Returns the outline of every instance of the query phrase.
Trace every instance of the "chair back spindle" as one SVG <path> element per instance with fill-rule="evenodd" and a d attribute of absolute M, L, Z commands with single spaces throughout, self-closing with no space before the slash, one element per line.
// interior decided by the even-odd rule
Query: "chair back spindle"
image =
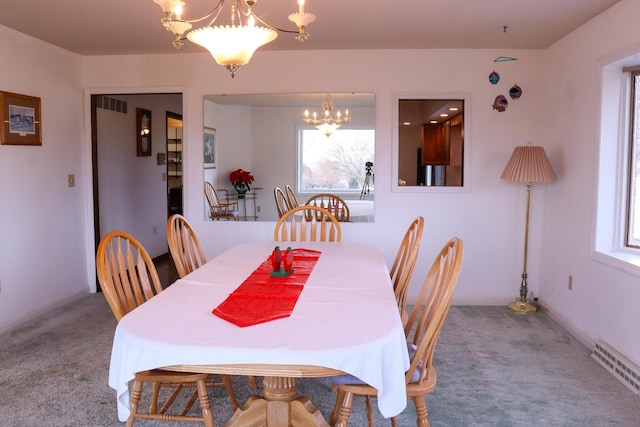
<path fill-rule="evenodd" d="M 341 228 L 339 223 L 335 217 L 325 209 L 315 206 L 301 205 L 286 212 L 277 222 L 274 231 L 274 241 L 334 241 L 339 242 L 341 239 Z"/>
<path fill-rule="evenodd" d="M 96 263 L 98 277 L 101 288 L 112 311 L 118 321 L 126 314 L 162 291 L 162 286 L 156 269 L 149 255 L 142 245 L 131 235 L 123 231 L 112 231 L 103 238 L 98 247 Z"/>
<path fill-rule="evenodd" d="M 346 222 L 350 221 L 350 212 L 346 201 L 339 196 L 328 193 L 322 193 L 313 195 L 304 203 L 309 206 L 318 206 L 328 211 L 341 222 Z"/>
<path fill-rule="evenodd" d="M 207 262 L 196 234 L 190 224 L 182 215 L 174 214 L 169 219 L 167 223 L 167 237 L 170 252 L 180 279 L 206 263 Z"/>

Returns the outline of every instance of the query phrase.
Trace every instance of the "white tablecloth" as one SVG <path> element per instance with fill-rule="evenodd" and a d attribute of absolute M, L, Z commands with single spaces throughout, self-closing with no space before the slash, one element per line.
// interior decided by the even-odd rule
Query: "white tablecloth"
<path fill-rule="evenodd" d="M 117 391 L 119 420 L 125 421 L 129 414 L 128 403 L 129 397 L 127 384 L 138 371 L 174 365 L 241 364 L 308 365 L 328 367 L 349 373 L 376 387 L 379 392 L 378 405 L 382 414 L 387 417 L 398 415 L 406 406 L 404 375 L 409 363 L 404 334 L 383 253 L 373 246 L 353 243 L 320 243 L 302 242 L 291 246 L 318 250 L 322 253 L 306 284 L 290 317 L 248 327 L 241 328 L 212 314 L 212 310 L 221 302 L 269 256 L 275 244 L 269 241 L 236 246 L 217 257 L 122 318 L 115 331 L 108 384 Z"/>
<path fill-rule="evenodd" d="M 350 213 L 350 220 L 353 222 L 374 222 L 374 200 L 346 200 Z"/>

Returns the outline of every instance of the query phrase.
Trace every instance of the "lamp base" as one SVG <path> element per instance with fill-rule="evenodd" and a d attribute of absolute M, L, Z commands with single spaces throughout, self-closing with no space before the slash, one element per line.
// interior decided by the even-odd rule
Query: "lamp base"
<path fill-rule="evenodd" d="M 508 306 L 513 312 L 523 314 L 529 314 L 537 312 L 537 306 L 527 301 L 519 300 Z"/>

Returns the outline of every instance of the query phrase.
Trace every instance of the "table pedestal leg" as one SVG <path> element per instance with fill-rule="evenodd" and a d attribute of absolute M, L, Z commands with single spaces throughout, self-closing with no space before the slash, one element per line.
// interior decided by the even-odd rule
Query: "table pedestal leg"
<path fill-rule="evenodd" d="M 253 395 L 245 404 L 238 408 L 230 420 L 223 426 L 228 427 L 324 427 L 330 427 L 318 409 L 305 397 L 298 397 L 297 383 L 295 378 L 283 377 L 264 377 L 262 397 Z"/>

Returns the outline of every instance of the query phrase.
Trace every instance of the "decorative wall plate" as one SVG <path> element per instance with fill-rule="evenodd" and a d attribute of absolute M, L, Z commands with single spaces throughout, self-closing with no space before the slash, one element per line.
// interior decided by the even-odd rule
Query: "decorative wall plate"
<path fill-rule="evenodd" d="M 488 77 L 491 84 L 494 85 L 498 83 L 500 79 L 500 76 L 495 70 L 489 74 L 489 77 Z"/>
<path fill-rule="evenodd" d="M 507 109 L 508 105 L 508 101 L 505 96 L 501 95 L 498 95 L 495 99 L 494 103 L 493 104 L 493 109 L 499 112 L 503 112 Z"/>
<path fill-rule="evenodd" d="M 516 84 L 515 84 L 510 88 L 509 93 L 510 97 L 515 100 L 519 99 L 521 97 L 522 93 L 522 89 Z"/>

